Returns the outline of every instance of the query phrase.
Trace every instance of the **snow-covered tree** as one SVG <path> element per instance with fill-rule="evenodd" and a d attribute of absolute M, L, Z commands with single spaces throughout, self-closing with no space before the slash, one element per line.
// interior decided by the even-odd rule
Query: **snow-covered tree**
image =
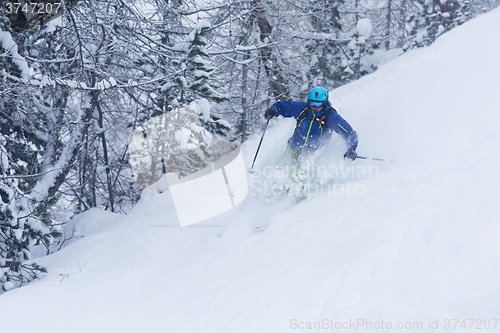
<path fill-rule="evenodd" d="M 481 14 L 486 12 L 492 8 L 492 4 L 490 1 L 476 0 L 452 0 L 444 1 L 440 0 L 428 1 L 418 0 L 416 3 L 418 9 L 409 17 L 407 25 L 411 28 L 409 41 L 404 49 L 410 49 L 414 47 L 420 47 L 429 45 L 433 43 L 435 39 L 445 32 L 450 30 Z"/>
<path fill-rule="evenodd" d="M 177 44 L 177 48 L 181 53 L 181 57 L 173 61 L 176 72 L 172 80 L 164 85 L 163 90 L 171 104 L 174 106 L 188 105 L 197 98 L 203 98 L 217 102 L 221 102 L 228 99 L 218 91 L 210 77 L 214 70 L 209 61 L 209 56 L 207 50 L 207 34 L 210 28 L 210 22 L 202 20 L 196 24 L 191 32 L 187 37 L 186 41 Z"/>
<path fill-rule="evenodd" d="M 130 158 L 137 184 L 145 188 L 161 179 L 164 173 L 169 172 L 175 173 L 181 178 L 201 170 L 206 167 L 211 155 L 209 145 L 213 139 L 212 135 L 201 126 L 200 117 L 206 118 L 210 117 L 210 110 L 206 108 L 208 101 L 201 100 L 184 107 L 174 109 L 164 114 L 153 118 L 134 130 L 129 139 Z"/>
<path fill-rule="evenodd" d="M 308 12 L 310 13 L 310 20 L 311 28 L 310 41 L 306 41 L 306 48 L 308 52 L 305 70 L 308 72 L 304 73 L 308 78 L 308 84 L 302 92 L 302 96 L 305 96 L 310 88 L 318 85 L 326 87 L 330 89 L 341 85 L 342 77 L 345 76 L 341 69 L 342 64 L 343 54 L 342 46 L 339 40 L 342 29 L 340 18 L 339 7 L 343 1 L 335 0 L 330 0 L 326 1 L 320 0 L 309 2 Z"/>
<path fill-rule="evenodd" d="M 375 50 L 379 48 L 379 43 L 370 39 L 372 32 L 372 25 L 369 19 L 360 19 L 357 23 L 351 39 L 347 45 L 346 50 L 347 56 L 339 67 L 342 73 L 339 81 L 342 83 L 346 83 L 350 81 L 358 79 L 362 76 L 373 72 L 376 68 L 372 65 L 367 65 L 363 63 L 363 59 L 367 56 L 373 54 Z"/>
<path fill-rule="evenodd" d="M 22 33 L 10 28 L 10 22 L 4 15 L 0 15 L 0 62 L 2 70 L 0 76 L 0 270 L 0 283 L 4 291 L 20 285 L 37 277 L 45 269 L 32 262 L 27 262 L 31 257 L 31 251 L 35 245 L 41 245 L 48 249 L 53 240 L 60 235 L 54 226 L 49 209 L 57 200 L 57 196 L 38 200 L 32 195 L 36 184 L 36 174 L 42 172 L 42 161 L 39 157 L 46 143 L 47 119 L 42 111 L 36 106 L 39 96 L 37 88 L 30 84 L 36 72 L 21 54 L 15 40 L 24 40 Z"/>
<path fill-rule="evenodd" d="M 40 273 L 45 273 L 46 269 L 31 261 L 31 251 L 35 245 L 44 246 L 47 252 L 50 246 L 56 238 L 60 237 L 61 233 L 54 227 L 48 208 L 56 202 L 58 198 L 54 196 L 50 199 L 39 203 L 19 188 L 24 176 L 16 175 L 9 166 L 10 157 L 6 147 L 7 139 L 0 134 L 0 157 L 2 161 L 0 167 L 0 285 L 4 291 L 17 287 L 38 277 Z"/>
<path fill-rule="evenodd" d="M 472 19 L 481 14 L 485 13 L 490 10 L 491 10 L 494 4 L 490 1 L 472 0 L 455 0 L 459 8 L 455 13 L 453 19 L 453 27 L 460 25 Z"/>

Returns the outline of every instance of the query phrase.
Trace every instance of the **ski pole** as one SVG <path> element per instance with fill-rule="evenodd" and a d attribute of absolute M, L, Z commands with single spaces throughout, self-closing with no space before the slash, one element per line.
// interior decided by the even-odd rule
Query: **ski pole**
<path fill-rule="evenodd" d="M 385 159 L 375 158 L 366 157 L 360 156 L 358 154 L 357 158 L 362 159 L 372 160 L 381 161 L 386 161 Z"/>
<path fill-rule="evenodd" d="M 253 167 L 255 162 L 262 143 L 263 139 L 265 133 L 270 120 L 271 119 L 268 119 L 264 127 L 263 132 L 258 146 L 251 168 L 247 171 L 250 173 L 254 172 L 253 171 Z"/>

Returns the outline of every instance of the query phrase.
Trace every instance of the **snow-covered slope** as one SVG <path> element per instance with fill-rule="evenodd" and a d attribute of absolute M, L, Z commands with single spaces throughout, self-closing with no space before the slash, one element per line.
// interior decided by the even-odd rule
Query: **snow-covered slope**
<path fill-rule="evenodd" d="M 349 177 L 354 190 L 321 195 L 291 207 L 285 201 L 271 206 L 251 195 L 237 209 L 193 227 L 179 228 L 169 193 L 144 192 L 142 199 L 129 215 L 99 232 L 74 242 L 56 254 L 36 260 L 50 270 L 45 279 L 0 295 L 0 332 L 6 332 L 212 332 L 216 333 L 321 331 L 366 329 L 375 330 L 402 328 L 412 331 L 438 327 L 440 331 L 464 331 L 462 320 L 469 326 L 486 328 L 487 319 L 492 331 L 500 312 L 500 271 L 498 267 L 500 230 L 500 130 L 499 96 L 500 78 L 500 10 L 494 10 L 442 36 L 431 47 L 410 52 L 386 64 L 375 73 L 332 92 L 330 98 L 335 107 L 356 129 L 360 137 L 359 154 L 392 159 L 390 163 L 356 161 L 351 163 L 337 161 L 342 167 L 372 170 L 369 175 Z M 273 163 L 282 154 L 294 120 L 278 119 L 273 121 L 265 137 L 257 168 Z M 246 161 L 250 164 L 259 138 L 257 134 L 245 145 Z M 343 153 L 341 145 L 331 144 L 336 155 Z M 94 210 L 88 217 L 88 223 L 99 218 Z M 264 232 L 255 232 L 255 226 L 268 226 Z"/>

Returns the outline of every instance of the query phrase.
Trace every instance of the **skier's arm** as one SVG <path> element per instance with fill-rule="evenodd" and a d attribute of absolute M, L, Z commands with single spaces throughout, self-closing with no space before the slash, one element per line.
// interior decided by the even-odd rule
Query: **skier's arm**
<path fill-rule="evenodd" d="M 349 123 L 343 119 L 340 115 L 337 114 L 336 117 L 333 117 L 334 122 L 329 122 L 329 126 L 331 123 L 331 126 L 335 132 L 341 135 L 345 139 L 347 143 L 348 149 L 356 150 L 358 143 L 358 136 Z"/>
<path fill-rule="evenodd" d="M 281 115 L 285 117 L 292 117 L 297 118 L 306 105 L 308 103 L 304 102 L 282 101 L 274 103 L 271 107 L 272 109 L 273 107 L 277 111 L 275 115 L 277 118 L 280 114 Z"/>

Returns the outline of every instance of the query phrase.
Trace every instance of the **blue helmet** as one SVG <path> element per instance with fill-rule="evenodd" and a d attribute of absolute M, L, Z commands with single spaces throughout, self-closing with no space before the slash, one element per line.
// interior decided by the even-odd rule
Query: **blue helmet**
<path fill-rule="evenodd" d="M 308 96 L 308 100 L 311 101 L 315 101 L 324 102 L 328 100 L 328 91 L 324 88 L 320 86 L 318 86 L 313 88 L 312 88 Z"/>

